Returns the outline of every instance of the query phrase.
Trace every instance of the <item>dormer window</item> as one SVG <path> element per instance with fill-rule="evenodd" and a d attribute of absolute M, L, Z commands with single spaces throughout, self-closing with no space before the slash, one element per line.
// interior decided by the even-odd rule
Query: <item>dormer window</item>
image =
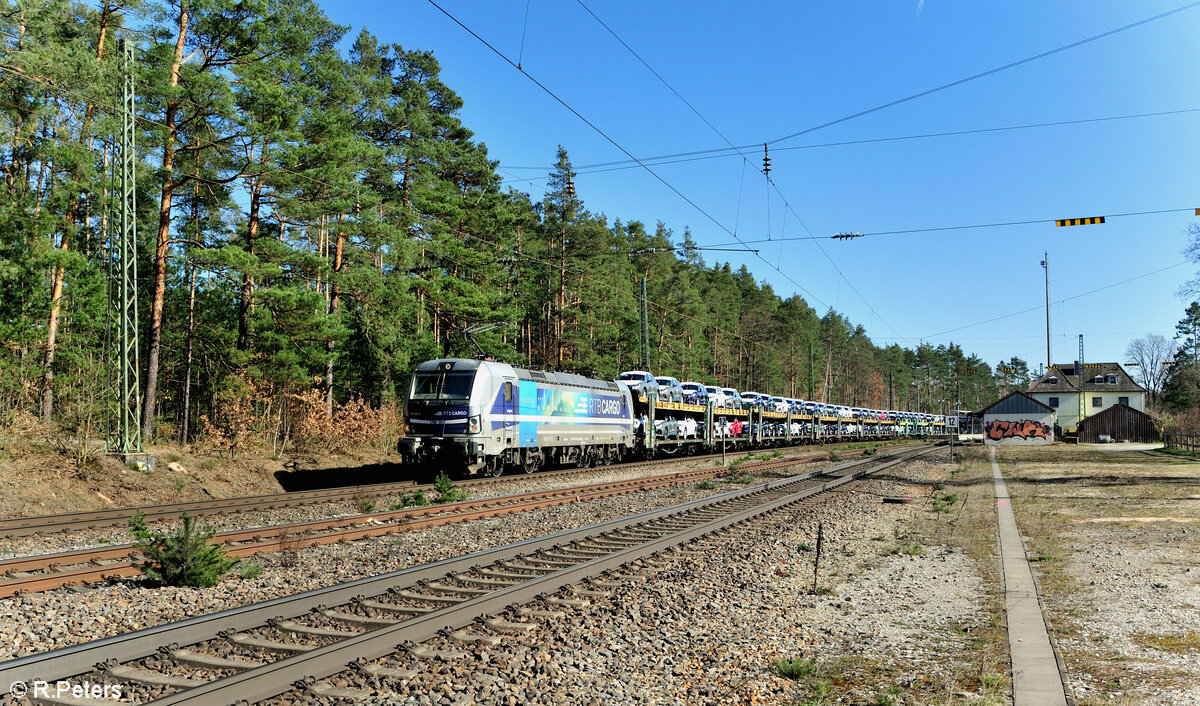
<path fill-rule="evenodd" d="M 1058 384 L 1058 378 L 1055 376 L 1053 376 L 1048 379 L 1048 383 L 1051 384 Z"/>
<path fill-rule="evenodd" d="M 1101 384 L 1105 381 L 1104 380 L 1103 376 L 1095 376 L 1093 380 L 1094 385 L 1095 384 Z"/>
<path fill-rule="evenodd" d="M 1110 384 L 1117 384 L 1118 380 L 1118 376 L 1115 374 L 1109 374 L 1107 377 L 1106 382 Z"/>

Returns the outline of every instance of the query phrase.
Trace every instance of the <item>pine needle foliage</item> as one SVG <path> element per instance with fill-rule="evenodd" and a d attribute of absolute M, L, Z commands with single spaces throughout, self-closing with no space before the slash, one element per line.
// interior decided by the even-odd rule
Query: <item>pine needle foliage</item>
<path fill-rule="evenodd" d="M 221 576 L 238 564 L 239 559 L 227 557 L 223 548 L 210 542 L 216 533 L 211 525 L 199 525 L 193 517 L 184 513 L 179 529 L 172 535 L 162 534 L 148 529 L 143 514 L 139 512 L 129 520 L 129 526 L 135 537 L 135 546 L 147 560 L 136 566 L 152 581 L 167 586 L 183 586 L 203 588 L 216 586 Z"/>

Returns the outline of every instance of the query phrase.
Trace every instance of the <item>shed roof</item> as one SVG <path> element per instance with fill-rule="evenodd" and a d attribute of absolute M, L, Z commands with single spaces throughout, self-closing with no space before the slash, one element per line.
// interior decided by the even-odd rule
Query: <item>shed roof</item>
<path fill-rule="evenodd" d="M 1057 364 L 1050 367 L 1041 378 L 1032 382 L 1029 391 L 1035 393 L 1090 392 L 1146 392 L 1124 370 L 1120 363 L 1106 363 L 1084 364 L 1081 371 L 1077 371 L 1075 364 Z M 1116 383 L 1106 382 L 1112 374 L 1116 376 Z M 1101 377 L 1105 382 L 1093 382 L 1096 376 Z M 1077 373 L 1082 372 L 1082 376 Z"/>
<path fill-rule="evenodd" d="M 996 414 L 1020 414 L 1033 413 L 1037 414 L 1054 413 L 1054 409 L 1019 390 L 1014 390 L 1013 392 L 981 410 L 979 415 Z"/>

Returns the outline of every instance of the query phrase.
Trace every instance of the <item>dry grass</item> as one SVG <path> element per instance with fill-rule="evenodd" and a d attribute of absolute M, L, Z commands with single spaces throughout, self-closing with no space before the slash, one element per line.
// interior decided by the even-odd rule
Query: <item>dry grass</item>
<path fill-rule="evenodd" d="M 1082 446 L 1056 445 L 1048 448 L 999 448 L 996 457 L 1007 480 L 1021 532 L 1026 537 L 1037 577 L 1073 681 L 1089 688 L 1079 694 L 1079 704 L 1139 704 L 1160 698 L 1151 694 L 1192 687 L 1197 675 L 1177 669 L 1178 656 L 1200 652 L 1200 634 L 1186 631 L 1176 634 L 1155 634 L 1111 626 L 1108 610 L 1112 595 L 1100 601 L 1092 591 L 1092 583 L 1108 584 L 1086 560 L 1073 561 L 1077 554 L 1105 546 L 1126 553 L 1133 562 L 1141 554 L 1157 556 L 1173 548 L 1190 553 L 1181 560 L 1190 566 L 1200 555 L 1195 546 L 1172 539 L 1171 534 L 1193 526 L 1200 517 L 1200 504 L 1194 499 L 1200 490 L 1200 462 L 1162 453 Z M 1121 570 L 1132 573 L 1156 571 L 1156 566 L 1131 564 Z"/>
<path fill-rule="evenodd" d="M 1161 651 L 1180 654 L 1200 652 L 1200 633 L 1193 632 L 1178 634 L 1160 635 L 1137 633 L 1132 636 L 1135 642 L 1139 645 Z"/>

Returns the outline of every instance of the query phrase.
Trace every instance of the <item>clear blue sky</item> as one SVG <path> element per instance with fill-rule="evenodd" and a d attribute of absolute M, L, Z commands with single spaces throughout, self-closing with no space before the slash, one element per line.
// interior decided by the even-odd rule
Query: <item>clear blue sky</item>
<path fill-rule="evenodd" d="M 590 210 L 623 220 L 664 221 L 679 236 L 687 226 L 702 246 L 735 242 L 722 226 L 748 241 L 853 231 L 865 233 L 1200 207 L 1200 112 L 976 134 L 798 149 L 828 143 L 1200 108 L 1200 6 L 920 99 L 771 145 L 773 192 L 760 172 L 763 143 L 1184 6 L 1184 0 L 971 3 L 910 0 L 726 3 L 586 0 L 588 6 L 734 145 L 755 144 L 748 166 L 736 155 L 652 167 L 656 173 L 719 221 L 715 223 L 643 169 L 581 170 L 576 190 Z M 1083 297 L 1077 295 L 1182 262 L 1187 226 L 1200 220 L 1191 211 L 1110 219 L 1105 225 L 1056 228 L 1052 223 L 817 241 L 798 241 L 754 243 L 768 263 L 749 254 L 709 253 L 705 259 L 744 264 L 783 296 L 799 291 L 820 314 L 831 306 L 863 326 L 876 344 L 956 341 L 992 364 L 1017 354 L 1035 366 L 1046 357 L 1042 252 L 1049 251 L 1052 303 L 1051 316 L 1055 363 L 1074 361 L 1082 332 L 1088 361 L 1123 361 L 1128 341 L 1152 331 L 1169 337 L 1186 304 L 1176 292 L 1197 270 L 1188 263 Z M 447 10 L 639 158 L 727 147 L 726 143 L 574 0 L 529 0 L 527 30 L 524 0 L 442 3 Z M 442 78 L 466 101 L 462 116 L 513 186 L 539 199 L 557 144 L 565 145 L 576 167 L 625 159 L 624 154 L 427 2 L 323 1 L 332 20 L 409 48 L 431 49 L 443 66 Z M 965 328 L 981 321 L 1032 308 L 1028 313 Z"/>

